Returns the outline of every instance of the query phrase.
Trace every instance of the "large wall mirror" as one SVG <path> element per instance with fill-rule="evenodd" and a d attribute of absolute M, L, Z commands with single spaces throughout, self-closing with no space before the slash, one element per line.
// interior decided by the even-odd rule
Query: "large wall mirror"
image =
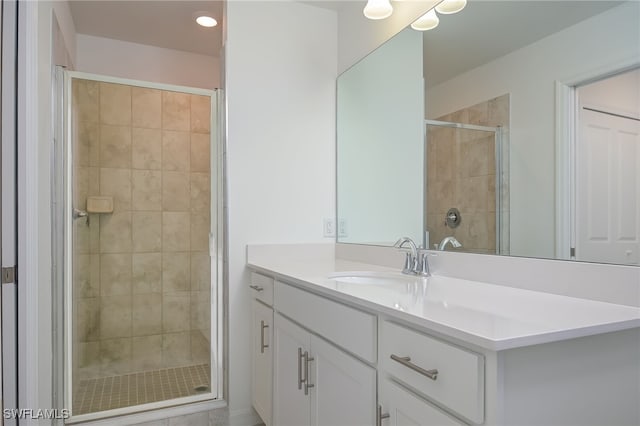
<path fill-rule="evenodd" d="M 454 15 L 441 16 L 438 28 L 421 33 L 408 27 L 338 77 L 337 134 L 337 187 L 338 243 L 392 245 L 399 236 L 410 236 L 427 247 L 468 252 L 639 265 L 640 257 L 640 1 L 495 1 L 471 0 L 465 9 Z"/>

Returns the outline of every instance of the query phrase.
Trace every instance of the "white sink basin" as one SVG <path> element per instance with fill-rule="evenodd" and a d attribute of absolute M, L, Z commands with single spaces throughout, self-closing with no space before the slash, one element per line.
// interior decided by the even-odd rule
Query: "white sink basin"
<path fill-rule="evenodd" d="M 373 286 L 388 285 L 402 285 L 415 283 L 426 279 L 426 278 L 413 275 L 408 275 L 397 272 L 382 272 L 360 271 L 349 271 L 345 272 L 339 272 L 330 274 L 326 277 L 332 280 L 344 284 L 352 284 Z"/>

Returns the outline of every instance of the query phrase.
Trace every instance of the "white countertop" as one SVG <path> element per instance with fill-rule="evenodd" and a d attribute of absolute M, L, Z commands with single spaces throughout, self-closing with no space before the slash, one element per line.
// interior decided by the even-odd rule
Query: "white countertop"
<path fill-rule="evenodd" d="M 353 305 L 385 314 L 429 329 L 435 332 L 487 349 L 496 351 L 627 329 L 640 327 L 640 308 L 558 295 L 436 275 L 426 278 L 409 278 L 401 285 L 367 285 L 336 281 L 328 278 L 329 274 L 347 271 L 385 271 L 397 274 L 397 269 L 333 258 L 328 255 L 305 256 L 295 257 L 272 251 L 257 250 L 249 255 L 248 264 L 251 269 L 299 286 L 320 294 L 327 295 Z"/>

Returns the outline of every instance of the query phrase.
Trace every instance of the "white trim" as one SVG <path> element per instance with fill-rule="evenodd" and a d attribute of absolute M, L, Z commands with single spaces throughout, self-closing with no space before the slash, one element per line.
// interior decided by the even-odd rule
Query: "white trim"
<path fill-rule="evenodd" d="M 19 54 L 18 75 L 22 77 L 19 81 L 18 88 L 18 215 L 18 233 L 21 237 L 18 241 L 18 275 L 20 282 L 18 289 L 18 339 L 19 363 L 18 368 L 19 398 L 21 407 L 41 407 L 41 402 L 46 405 L 49 401 L 40 401 L 39 395 L 41 379 L 46 383 L 45 375 L 50 375 L 50 371 L 40 371 L 40 345 L 49 331 L 39 330 L 40 315 L 42 308 L 39 304 L 40 274 L 45 274 L 49 271 L 41 271 L 41 259 L 38 252 L 40 243 L 39 232 L 41 225 L 39 221 L 40 208 L 39 199 L 40 157 L 49 153 L 39 151 L 39 122 L 38 39 L 40 31 L 38 23 L 38 2 L 18 2 L 19 12 L 18 56 Z M 24 425 L 36 424 L 35 420 L 23 420 Z"/>
<path fill-rule="evenodd" d="M 140 80 L 115 77 L 77 71 L 69 71 L 70 78 L 74 78 L 97 81 L 108 83 L 120 84 L 155 89 L 178 92 L 200 95 L 213 96 L 217 89 L 205 89 L 162 83 L 158 83 Z"/>
<path fill-rule="evenodd" d="M 67 424 L 75 424 L 81 422 L 83 426 L 123 426 L 162 420 L 173 417 L 183 416 L 191 414 L 223 408 L 227 406 L 226 400 L 211 400 L 207 401 L 193 402 L 188 402 L 182 405 L 158 409 L 157 403 L 140 405 L 135 407 L 140 407 L 145 410 L 152 410 L 130 414 L 126 409 L 118 409 L 94 414 L 77 416 L 65 422 Z M 104 418 L 105 414 L 111 417 Z M 104 417 L 99 419 L 96 417 Z"/>

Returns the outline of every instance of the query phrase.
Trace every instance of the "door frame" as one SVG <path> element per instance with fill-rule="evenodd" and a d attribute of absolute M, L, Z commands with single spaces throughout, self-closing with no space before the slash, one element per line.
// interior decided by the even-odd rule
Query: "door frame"
<path fill-rule="evenodd" d="M 58 248 L 63 248 L 63 277 L 56 289 L 64 293 L 64 323 L 59 325 L 63 328 L 64 340 L 63 358 L 55 365 L 64 365 L 64 400 L 66 408 L 71 408 L 72 396 L 72 314 L 70 307 L 72 306 L 72 246 L 71 242 L 72 218 L 72 172 L 71 119 L 72 79 L 82 79 L 191 94 L 209 96 L 211 101 L 210 132 L 210 167 L 211 179 L 210 232 L 209 249 L 211 257 L 211 342 L 216 345 L 210 354 L 211 378 L 211 393 L 180 398 L 178 405 L 172 399 L 141 405 L 125 407 L 98 413 L 90 413 L 72 416 L 69 422 L 110 422 L 105 417 L 125 415 L 133 415 L 140 422 L 164 418 L 161 413 L 148 410 L 171 409 L 174 416 L 202 410 L 204 404 L 209 410 L 226 406 L 224 387 L 225 378 L 224 373 L 225 348 L 224 341 L 224 297 L 223 262 L 225 234 L 223 207 L 223 167 L 224 163 L 223 140 L 221 130 L 221 89 L 203 89 L 185 86 L 108 76 L 98 74 L 75 71 L 64 71 L 64 91 L 57 96 L 63 96 L 66 100 L 58 126 L 64 129 L 60 151 L 60 156 L 56 161 L 56 166 L 59 170 L 59 182 L 63 187 L 59 192 L 58 201 L 61 206 L 62 216 L 54 228 L 64 238 Z"/>
<path fill-rule="evenodd" d="M 563 260 L 575 260 L 576 228 L 575 224 L 576 204 L 576 168 L 575 159 L 578 130 L 579 103 L 577 97 L 577 87 L 601 80 L 640 67 L 640 59 L 636 57 L 630 57 L 571 77 L 563 80 L 555 80 L 555 138 L 556 142 L 555 181 L 555 258 Z"/>

